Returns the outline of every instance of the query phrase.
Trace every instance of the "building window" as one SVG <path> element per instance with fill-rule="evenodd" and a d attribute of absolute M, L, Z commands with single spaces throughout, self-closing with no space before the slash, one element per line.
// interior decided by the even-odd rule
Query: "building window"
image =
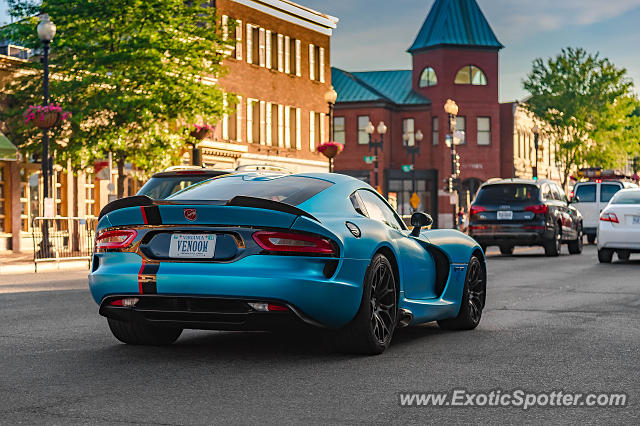
<path fill-rule="evenodd" d="M 346 135 L 345 128 L 345 117 L 334 117 L 333 126 L 333 141 L 343 144 L 345 144 Z"/>
<path fill-rule="evenodd" d="M 309 71 L 310 79 L 315 81 L 324 82 L 325 80 L 324 59 L 325 53 L 325 49 L 311 44 L 309 46 Z"/>
<path fill-rule="evenodd" d="M 313 44 L 309 44 L 309 77 L 311 80 L 315 80 L 316 73 L 315 72 L 315 48 Z"/>
<path fill-rule="evenodd" d="M 491 145 L 491 121 L 490 117 L 477 117 L 477 141 L 478 145 Z"/>
<path fill-rule="evenodd" d="M 411 147 L 416 145 L 415 144 L 414 122 L 414 118 L 406 118 L 408 119 L 403 119 L 402 123 L 403 137 L 403 145 Z"/>
<path fill-rule="evenodd" d="M 295 72 L 296 76 L 300 77 L 302 75 L 301 60 L 301 41 L 299 40 L 295 40 Z"/>
<path fill-rule="evenodd" d="M 315 119 L 315 113 L 311 111 L 309 114 L 309 147 L 311 152 L 315 152 L 315 140 L 316 136 Z"/>
<path fill-rule="evenodd" d="M 266 30 L 265 33 L 265 67 L 269 69 L 273 68 L 272 67 L 272 57 L 273 53 L 272 42 L 272 34 L 270 30 Z"/>
<path fill-rule="evenodd" d="M 470 84 L 473 85 L 487 85 L 487 79 L 483 71 L 477 67 L 472 65 L 468 65 L 470 66 L 465 66 L 459 70 L 455 78 L 455 84 L 459 84 L 466 85 Z"/>
<path fill-rule="evenodd" d="M 289 106 L 285 106 L 284 109 L 284 131 L 285 147 L 287 148 L 291 148 L 291 109 Z"/>
<path fill-rule="evenodd" d="M 265 67 L 266 63 L 266 54 L 265 39 L 266 41 L 265 31 L 263 28 L 259 28 L 259 34 L 258 32 L 259 42 L 259 64 L 261 67 Z"/>
<path fill-rule="evenodd" d="M 301 109 L 299 108 L 295 108 L 295 123 L 296 145 L 296 149 L 301 150 L 302 148 L 302 134 L 301 113 Z"/>
<path fill-rule="evenodd" d="M 435 86 L 437 83 L 437 77 L 435 71 L 432 67 L 426 67 L 422 72 L 420 77 L 419 86 L 420 88 Z"/>
<path fill-rule="evenodd" d="M 261 109 L 261 105 L 259 101 L 254 99 L 247 99 L 247 142 L 252 143 L 256 143 L 261 142 Z"/>
<path fill-rule="evenodd" d="M 458 132 L 462 132 L 460 140 L 456 143 L 461 145 L 466 144 L 466 117 L 464 116 L 457 116 L 456 118 L 456 122 L 455 131 Z"/>
<path fill-rule="evenodd" d="M 358 116 L 358 144 L 369 144 L 369 136 L 366 132 L 366 129 L 370 121 L 370 120 L 369 116 Z"/>
<path fill-rule="evenodd" d="M 90 173 L 86 173 L 85 178 L 85 216 L 95 216 L 95 207 L 96 189 L 93 174 Z"/>
<path fill-rule="evenodd" d="M 254 27 L 250 24 L 246 24 L 246 59 L 249 64 L 253 63 L 254 58 L 253 55 L 253 43 L 254 45 L 253 33 L 252 28 Z"/>
<path fill-rule="evenodd" d="M 288 74 L 291 73 L 291 40 L 289 36 L 285 36 L 284 39 L 284 72 Z"/>
<path fill-rule="evenodd" d="M 278 34 L 277 37 L 277 61 L 278 71 L 280 72 L 284 72 L 284 37 L 282 34 Z"/>
<path fill-rule="evenodd" d="M 432 145 L 436 146 L 437 144 L 438 146 L 439 136 L 439 122 L 438 117 L 433 117 L 432 120 Z"/>
<path fill-rule="evenodd" d="M 243 25 L 241 20 L 235 21 L 236 25 L 235 32 L 235 49 L 232 55 L 236 60 L 242 60 L 243 56 L 243 36 L 242 38 L 243 30 Z"/>

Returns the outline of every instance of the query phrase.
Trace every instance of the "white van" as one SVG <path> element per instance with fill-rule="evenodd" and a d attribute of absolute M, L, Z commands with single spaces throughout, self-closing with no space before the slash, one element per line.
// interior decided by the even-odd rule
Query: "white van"
<path fill-rule="evenodd" d="M 595 241 L 601 212 L 606 206 L 615 193 L 624 188 L 637 188 L 636 184 L 620 180 L 608 180 L 596 179 L 591 181 L 577 182 L 572 191 L 571 203 L 583 215 L 583 234 L 587 236 L 589 243 L 593 244 Z"/>

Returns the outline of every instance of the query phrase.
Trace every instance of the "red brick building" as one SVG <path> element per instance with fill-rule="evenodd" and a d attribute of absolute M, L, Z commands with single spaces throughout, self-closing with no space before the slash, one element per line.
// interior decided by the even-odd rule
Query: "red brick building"
<path fill-rule="evenodd" d="M 416 191 L 421 199 L 420 210 L 430 212 L 441 228 L 452 226 L 450 195 L 444 191 L 444 180 L 451 175 L 450 151 L 445 142 L 448 131 L 448 118 L 443 109 L 446 99 L 452 99 L 460 106 L 455 129 L 465 133 L 456 148 L 461 158 L 461 179 L 465 188 L 473 195 L 481 183 L 489 178 L 499 176 L 513 176 L 513 167 L 504 170 L 508 161 L 502 162 L 501 119 L 498 95 L 498 55 L 503 46 L 498 40 L 475 0 L 436 0 L 417 36 L 408 51 L 412 56 L 413 69 L 404 71 L 381 71 L 352 73 L 333 68 L 333 84 L 338 94 L 334 117 L 334 140 L 345 143 L 345 149 L 336 161 L 336 171 L 360 177 L 375 184 L 373 167 L 363 161 L 364 156 L 373 154 L 368 145 L 368 135 L 363 131 L 370 120 L 376 127 L 381 120 L 387 125 L 382 152 L 378 156 L 380 165 L 377 173 L 382 192 L 394 203 L 401 214 L 408 214 L 411 209 L 409 203 L 415 174 Z M 419 132 L 423 135 L 419 154 L 415 157 L 414 172 L 404 172 L 401 167 L 412 163 L 405 145 L 414 146 Z M 375 132 L 372 139 L 377 140 L 381 137 Z"/>

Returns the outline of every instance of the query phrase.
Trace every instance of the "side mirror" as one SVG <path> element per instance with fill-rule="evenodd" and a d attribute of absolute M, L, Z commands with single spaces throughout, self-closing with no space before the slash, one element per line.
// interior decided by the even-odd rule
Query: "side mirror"
<path fill-rule="evenodd" d="M 571 204 L 574 203 L 578 203 L 580 202 L 580 198 L 578 196 L 574 196 L 570 201 L 569 203 Z"/>
<path fill-rule="evenodd" d="M 433 224 L 433 220 L 431 216 L 425 213 L 421 212 L 414 212 L 411 217 L 411 224 L 413 227 L 411 234 L 412 236 L 416 237 L 420 235 L 420 232 L 423 227 L 427 227 Z"/>

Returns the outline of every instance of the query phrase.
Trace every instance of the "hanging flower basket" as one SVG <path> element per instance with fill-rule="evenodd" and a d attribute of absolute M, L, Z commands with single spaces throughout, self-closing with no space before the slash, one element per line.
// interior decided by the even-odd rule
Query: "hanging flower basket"
<path fill-rule="evenodd" d="M 42 129 L 50 129 L 59 125 L 71 117 L 71 113 L 63 111 L 60 105 L 51 104 L 47 106 L 35 105 L 31 105 L 28 109 L 25 115 L 25 124 L 31 124 Z"/>
<path fill-rule="evenodd" d="M 215 130 L 215 126 L 212 126 L 208 124 L 198 125 L 199 124 L 194 124 L 194 128 L 189 134 L 190 136 L 198 141 L 201 141 L 206 138 L 208 134 L 213 132 Z"/>
<path fill-rule="evenodd" d="M 343 150 L 344 146 L 343 144 L 335 142 L 327 142 L 318 146 L 317 151 L 321 153 L 326 157 L 330 159 L 334 158 Z"/>

